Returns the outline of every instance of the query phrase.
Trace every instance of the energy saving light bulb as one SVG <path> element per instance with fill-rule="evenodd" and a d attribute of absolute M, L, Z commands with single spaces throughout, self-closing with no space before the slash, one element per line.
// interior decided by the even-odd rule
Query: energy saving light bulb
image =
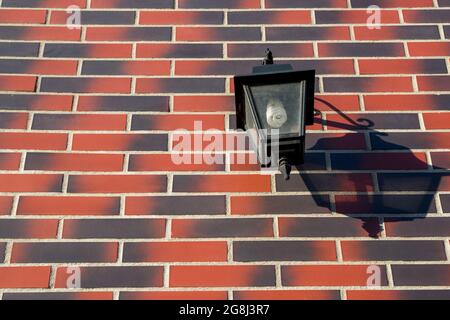
<path fill-rule="evenodd" d="M 270 99 L 267 105 L 266 118 L 267 122 L 272 128 L 277 129 L 281 127 L 286 123 L 287 119 L 287 114 L 285 109 L 281 101 L 277 99 Z"/>

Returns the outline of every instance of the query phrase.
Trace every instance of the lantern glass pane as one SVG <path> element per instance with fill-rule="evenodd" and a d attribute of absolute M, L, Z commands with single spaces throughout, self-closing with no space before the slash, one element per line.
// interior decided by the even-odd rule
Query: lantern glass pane
<path fill-rule="evenodd" d="M 259 122 L 263 129 L 278 129 L 280 135 L 288 134 L 293 135 L 304 136 L 304 115 L 305 95 L 306 81 L 294 83 L 249 86 Z"/>

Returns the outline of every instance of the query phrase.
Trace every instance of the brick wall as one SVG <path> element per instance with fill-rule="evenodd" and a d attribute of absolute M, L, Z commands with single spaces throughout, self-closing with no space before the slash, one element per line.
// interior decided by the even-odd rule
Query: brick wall
<path fill-rule="evenodd" d="M 446 0 L 0 0 L 0 298 L 146 299 L 273 299 L 450 298 L 450 161 L 450 74 L 450 2 Z M 286 182 L 277 174 L 261 175 L 256 165 L 194 163 L 175 166 L 170 157 L 176 128 L 195 129 L 193 121 L 202 121 L 203 130 L 214 128 L 222 132 L 234 128 L 233 74 L 249 72 L 260 60 L 269 46 L 278 62 L 290 62 L 298 69 L 315 68 L 317 73 L 316 108 L 320 111 L 308 133 L 306 163 Z M 73 5 L 82 7 L 82 29 L 68 29 L 66 7 Z M 367 29 L 368 5 L 381 6 L 381 29 Z M 81 288 L 67 290 L 67 281 L 76 265 L 81 272 Z M 366 286 L 371 266 L 379 266 L 380 288 Z M 223 158 L 230 160 L 230 150 L 225 145 Z"/>

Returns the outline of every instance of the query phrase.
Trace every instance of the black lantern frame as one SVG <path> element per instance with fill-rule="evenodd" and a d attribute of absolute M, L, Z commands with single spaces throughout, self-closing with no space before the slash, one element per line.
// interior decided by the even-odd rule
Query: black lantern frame
<path fill-rule="evenodd" d="M 236 128 L 246 131 L 249 127 L 247 122 L 246 107 L 246 100 L 252 113 L 251 119 L 255 122 L 251 125 L 258 129 L 269 129 L 263 127 L 259 120 L 258 113 L 250 88 L 254 86 L 263 86 L 268 85 L 273 86 L 287 84 L 300 83 L 304 82 L 303 99 L 298 107 L 298 111 L 301 117 L 301 127 L 298 132 L 286 133 L 281 133 L 277 135 L 278 151 L 278 158 L 282 161 L 288 162 L 290 166 L 304 163 L 305 141 L 305 126 L 314 124 L 314 103 L 315 81 L 315 70 L 297 71 L 292 71 L 291 65 L 276 65 L 271 64 L 255 67 L 252 74 L 248 75 L 239 75 L 234 77 L 235 93 L 236 119 Z M 266 166 L 270 163 L 264 163 L 261 159 L 271 158 L 272 142 L 272 136 L 264 134 L 265 130 L 256 130 L 258 141 L 252 141 L 255 146 L 258 153 L 258 158 L 262 166 Z"/>

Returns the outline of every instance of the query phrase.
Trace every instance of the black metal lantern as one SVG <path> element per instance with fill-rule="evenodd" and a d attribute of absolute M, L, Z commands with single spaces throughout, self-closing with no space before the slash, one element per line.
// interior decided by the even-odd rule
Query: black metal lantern
<path fill-rule="evenodd" d="M 304 163 L 305 139 L 305 126 L 314 124 L 314 100 L 315 70 L 299 71 L 294 71 L 291 65 L 287 64 L 279 65 L 273 64 L 272 53 L 268 49 L 262 65 L 254 67 L 251 75 L 234 76 L 237 128 L 248 132 L 252 144 L 257 153 L 259 162 L 263 166 L 274 165 L 273 161 L 277 158 L 279 167 L 285 176 L 288 180 L 291 166 Z"/>

